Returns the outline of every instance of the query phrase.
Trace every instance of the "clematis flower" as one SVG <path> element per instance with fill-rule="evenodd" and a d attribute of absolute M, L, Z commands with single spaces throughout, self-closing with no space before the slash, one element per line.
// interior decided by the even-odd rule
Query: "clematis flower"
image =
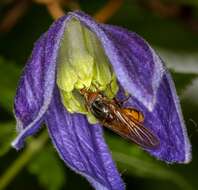
<path fill-rule="evenodd" d="M 92 184 L 95 189 L 101 189 L 120 190 L 124 189 L 124 184 L 117 170 L 103 137 L 102 127 L 98 124 L 96 119 L 87 111 L 83 101 L 83 97 L 78 91 L 85 87 L 93 90 L 95 85 L 110 98 L 116 97 L 120 100 L 126 92 L 132 96 L 127 102 L 127 106 L 133 107 L 141 111 L 145 117 L 144 126 L 149 129 L 159 138 L 160 146 L 156 149 L 144 149 L 154 156 L 168 163 L 186 163 L 190 161 L 191 157 L 191 149 L 184 123 L 179 102 L 172 79 L 160 58 L 144 39 L 136 34 L 119 27 L 103 24 L 99 24 L 87 15 L 78 11 L 72 12 L 54 22 L 47 32 L 43 34 L 36 43 L 31 56 L 22 74 L 17 91 L 15 100 L 14 109 L 17 122 L 17 128 L 19 135 L 12 144 L 17 150 L 23 147 L 25 139 L 29 136 L 33 135 L 39 130 L 42 123 L 46 124 L 50 136 L 54 145 L 60 156 L 69 167 L 86 178 Z"/>

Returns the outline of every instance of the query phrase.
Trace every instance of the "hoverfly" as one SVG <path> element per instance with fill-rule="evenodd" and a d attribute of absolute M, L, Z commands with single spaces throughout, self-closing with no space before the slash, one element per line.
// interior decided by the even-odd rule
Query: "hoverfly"
<path fill-rule="evenodd" d="M 84 97 L 85 99 L 85 103 L 87 108 L 99 121 L 102 125 L 110 129 L 124 138 L 125 138 L 137 144 L 142 147 L 150 149 L 157 148 L 159 145 L 159 141 L 157 137 L 148 129 L 143 126 L 144 117 L 142 113 L 135 109 L 131 108 L 123 107 L 121 103 L 115 99 L 110 99 L 108 98 L 100 92 L 99 91 L 95 92 L 91 92 L 91 91 L 85 89 L 81 89 L 80 92 Z"/>

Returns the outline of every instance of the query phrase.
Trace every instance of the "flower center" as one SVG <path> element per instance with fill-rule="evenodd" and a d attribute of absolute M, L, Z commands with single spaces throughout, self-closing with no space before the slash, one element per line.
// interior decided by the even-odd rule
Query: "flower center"
<path fill-rule="evenodd" d="M 97 122 L 93 115 L 87 110 L 85 105 L 84 98 L 80 93 L 79 90 L 83 88 L 87 88 L 91 91 L 96 91 L 96 88 L 105 93 L 105 95 L 111 98 L 115 97 L 118 90 L 118 86 L 117 84 L 115 75 L 112 69 L 108 59 L 101 44 L 96 35 L 92 32 L 85 26 L 80 23 L 81 22 L 74 18 L 69 22 L 67 23 L 66 27 L 61 43 L 58 57 L 57 78 L 57 84 L 59 88 L 61 96 L 62 101 L 66 109 L 71 113 L 79 113 L 86 114 L 88 119 L 90 123 L 95 123 Z"/>

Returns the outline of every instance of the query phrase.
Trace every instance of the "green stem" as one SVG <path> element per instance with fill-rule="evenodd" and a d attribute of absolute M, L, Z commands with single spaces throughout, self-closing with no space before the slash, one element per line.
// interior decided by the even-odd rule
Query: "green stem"
<path fill-rule="evenodd" d="M 27 147 L 22 153 L 12 164 L 0 178 L 0 190 L 1 190 L 5 189 L 8 185 L 16 176 L 23 168 L 31 159 L 34 155 L 40 151 L 47 141 L 48 139 L 48 135 L 45 130 L 37 139 L 31 141 Z"/>

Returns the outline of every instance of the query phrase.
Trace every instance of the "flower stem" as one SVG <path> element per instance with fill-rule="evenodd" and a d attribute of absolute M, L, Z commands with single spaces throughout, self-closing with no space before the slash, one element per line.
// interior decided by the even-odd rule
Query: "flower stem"
<path fill-rule="evenodd" d="M 124 0 L 109 0 L 109 2 L 100 10 L 94 15 L 94 17 L 97 21 L 105 23 L 108 19 L 114 15 L 121 6 L 123 4 Z"/>
<path fill-rule="evenodd" d="M 5 14 L 4 18 L 2 20 L 1 18 L 0 27 L 0 32 L 9 32 L 17 23 L 20 19 L 20 18 L 24 16 L 25 13 L 28 9 L 31 3 L 31 1 L 25 0 L 21 0 L 16 2 L 15 2 L 13 6 L 9 9 L 8 10 Z"/>
<path fill-rule="evenodd" d="M 57 1 L 55 1 L 53 2 L 46 5 L 46 6 L 49 12 L 53 18 L 55 20 L 56 20 L 65 14 L 64 11 L 61 6 Z"/>
<path fill-rule="evenodd" d="M 30 141 L 27 147 L 22 153 L 12 164 L 7 170 L 0 178 L 0 190 L 2 190 L 6 188 L 9 184 L 23 168 L 31 159 L 35 154 L 39 152 L 46 143 L 48 139 L 48 135 L 45 130 L 37 139 L 33 140 Z"/>
<path fill-rule="evenodd" d="M 48 11 L 54 20 L 56 20 L 65 14 L 64 11 L 61 6 L 61 1 L 59 0 L 33 0 L 37 3 L 44 4 L 47 8 Z"/>

